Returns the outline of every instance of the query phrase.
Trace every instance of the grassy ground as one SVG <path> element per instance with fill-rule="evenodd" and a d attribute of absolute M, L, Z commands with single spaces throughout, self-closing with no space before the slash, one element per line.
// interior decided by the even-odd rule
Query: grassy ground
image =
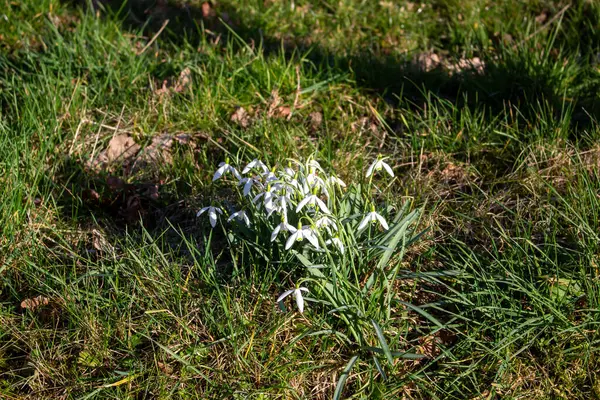
<path fill-rule="evenodd" d="M 343 398 L 600 399 L 598 325 L 600 321 L 600 131 L 598 123 L 600 76 L 600 7 L 591 1 L 436 0 L 424 4 L 398 1 L 215 1 L 94 1 L 86 5 L 58 0 L 0 1 L 0 399 L 257 398 L 331 398 L 343 370 L 356 350 L 333 335 L 314 334 L 331 326 L 331 316 L 315 307 L 302 314 L 279 310 L 274 299 L 289 286 L 289 278 L 275 266 L 237 260 L 223 239 L 206 246 L 210 229 L 194 213 L 219 193 L 209 182 L 217 163 L 229 155 L 248 162 L 257 156 L 273 164 L 288 157 L 315 156 L 348 182 L 356 181 L 377 153 L 389 156 L 397 176 L 385 193 L 390 204 L 422 208 L 421 227 L 430 230 L 402 259 L 406 273 L 395 289 L 398 297 L 417 307 L 398 308 L 383 329 L 393 349 L 426 355 L 420 360 L 399 359 L 384 368 L 388 379 L 362 358 L 348 376 Z M 103 164 L 113 136 L 126 135 L 143 148 L 136 154 L 119 152 L 122 162 Z"/>

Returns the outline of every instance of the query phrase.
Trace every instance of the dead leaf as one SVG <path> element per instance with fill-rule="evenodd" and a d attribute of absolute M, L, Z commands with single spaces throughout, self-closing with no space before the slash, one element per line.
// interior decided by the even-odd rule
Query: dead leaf
<path fill-rule="evenodd" d="M 107 157 L 109 163 L 119 160 L 126 160 L 131 158 L 136 155 L 140 148 L 131 137 L 125 134 L 120 134 L 113 137 L 109 143 L 106 152 Z"/>
<path fill-rule="evenodd" d="M 168 80 L 163 80 L 161 88 L 157 89 L 154 93 L 160 96 L 164 95 L 169 93 L 169 87 Z"/>
<path fill-rule="evenodd" d="M 539 24 L 543 24 L 548 19 L 548 15 L 549 16 L 547 11 L 544 11 L 539 15 L 535 17 L 535 21 Z"/>
<path fill-rule="evenodd" d="M 279 106 L 274 113 L 274 117 L 281 118 L 287 118 L 290 114 L 291 116 L 291 108 L 287 106 Z"/>
<path fill-rule="evenodd" d="M 129 164 L 140 149 L 140 147 L 128 134 L 120 134 L 113 137 L 108 144 L 107 148 L 99 154 L 91 163 L 91 167 L 97 170 L 104 169 L 114 163 L 119 162 L 123 164 Z"/>
<path fill-rule="evenodd" d="M 203 18 L 215 17 L 215 12 L 213 9 L 212 5 L 208 2 L 203 2 L 201 6 L 201 10 Z"/>
<path fill-rule="evenodd" d="M 427 72 L 433 71 L 441 66 L 441 58 L 437 54 L 430 52 L 426 52 L 428 53 L 423 53 L 417 54 L 413 60 L 413 63 L 417 68 Z"/>
<path fill-rule="evenodd" d="M 110 252 L 114 251 L 114 248 L 109 242 L 102 231 L 93 228 L 92 232 L 92 243 L 93 251 L 100 251 L 104 252 L 105 251 Z"/>
<path fill-rule="evenodd" d="M 173 138 L 177 142 L 182 145 L 189 145 L 194 146 L 194 144 L 192 141 L 192 137 L 190 134 L 180 133 L 181 134 L 174 135 Z"/>
<path fill-rule="evenodd" d="M 312 112 L 310 115 L 310 122 L 313 129 L 318 129 L 321 125 L 323 120 L 323 116 L 322 113 L 318 112 Z"/>
<path fill-rule="evenodd" d="M 127 198 L 125 206 L 119 211 L 120 215 L 126 219 L 127 223 L 132 223 L 140 220 L 144 213 L 144 210 L 140 198 L 137 194 L 135 194 L 128 198 Z"/>
<path fill-rule="evenodd" d="M 98 201 L 100 198 L 100 196 L 96 190 L 92 189 L 88 189 L 83 191 L 83 195 L 82 196 L 84 200 L 89 201 Z"/>
<path fill-rule="evenodd" d="M 159 189 L 158 185 L 154 184 L 152 185 L 150 185 L 147 190 L 147 196 L 154 200 L 158 200 L 159 196 Z"/>
<path fill-rule="evenodd" d="M 419 354 L 422 354 L 429 358 L 434 358 L 441 353 L 438 345 L 439 339 L 435 336 L 430 335 L 430 336 L 421 337 L 419 340 L 420 344 L 417 348 Z"/>
<path fill-rule="evenodd" d="M 272 117 L 279 106 L 281 102 L 281 98 L 278 93 L 278 89 L 273 89 L 271 93 L 271 95 L 267 112 L 267 117 Z"/>
<path fill-rule="evenodd" d="M 242 107 L 240 106 L 235 109 L 234 113 L 230 116 L 231 121 L 236 123 L 242 127 L 244 128 L 248 127 L 250 121 L 248 112 Z"/>
<path fill-rule="evenodd" d="M 175 86 L 174 89 L 175 92 L 180 93 L 184 92 L 191 84 L 191 72 L 190 68 L 185 68 L 180 74 Z"/>
<path fill-rule="evenodd" d="M 470 70 L 479 74 L 484 73 L 485 64 L 479 57 L 475 57 L 470 59 L 459 59 L 458 63 L 447 66 L 448 70 L 455 72 L 461 72 L 465 71 Z"/>
<path fill-rule="evenodd" d="M 109 176 L 106 183 L 110 190 L 117 190 L 122 189 L 126 186 L 124 181 L 121 179 L 117 177 L 111 176 Z"/>
<path fill-rule="evenodd" d="M 144 149 L 140 154 L 136 162 L 136 166 L 139 161 L 146 162 L 155 162 L 153 163 L 161 162 L 171 164 L 172 162 L 171 148 L 173 143 L 173 137 L 169 134 L 161 134 L 153 138 L 151 144 Z"/>
<path fill-rule="evenodd" d="M 48 305 L 50 301 L 48 298 L 40 295 L 34 298 L 28 299 L 23 300 L 20 304 L 21 308 L 25 309 L 29 309 L 33 311 L 37 308 L 39 307 Z"/>

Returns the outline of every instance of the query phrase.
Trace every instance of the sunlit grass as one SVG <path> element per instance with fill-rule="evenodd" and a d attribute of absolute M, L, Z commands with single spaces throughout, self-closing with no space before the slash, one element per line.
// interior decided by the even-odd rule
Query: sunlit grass
<path fill-rule="evenodd" d="M 534 2 L 438 1 L 425 4 L 388 2 L 293 2 L 223 1 L 203 9 L 202 2 L 172 1 L 163 10 L 150 2 L 104 2 L 93 12 L 59 0 L 0 2 L 0 398 L 331 398 L 337 394 L 342 398 L 593 398 L 600 395 L 598 380 L 599 237 L 598 69 L 600 8 L 591 2 Z M 366 169 L 381 154 L 396 176 L 376 181 L 377 205 L 386 204 L 392 216 L 406 205 L 421 212 L 415 231 L 425 233 L 402 252 L 391 252 L 384 241 L 368 250 L 388 254 L 383 258 L 357 253 L 351 264 L 333 263 L 336 267 L 389 268 L 397 274 L 381 288 L 350 298 L 354 289 L 368 283 L 367 274 L 337 284 L 344 295 L 329 302 L 353 303 L 368 319 L 353 319 L 309 298 L 303 313 L 277 306 L 277 297 L 304 277 L 313 260 L 291 256 L 277 260 L 263 257 L 269 242 L 234 240 L 195 215 L 202 207 L 235 198 L 228 186 L 210 183 L 218 163 L 228 158 L 244 164 L 257 157 L 272 166 L 311 156 L 350 185 L 363 182 Z M 133 154 L 102 164 L 120 134 L 140 147 Z M 158 148 L 156 138 L 168 138 L 168 145 Z"/>

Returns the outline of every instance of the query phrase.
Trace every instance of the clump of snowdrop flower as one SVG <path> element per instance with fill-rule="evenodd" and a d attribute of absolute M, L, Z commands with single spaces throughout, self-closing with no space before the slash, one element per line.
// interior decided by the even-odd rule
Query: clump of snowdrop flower
<path fill-rule="evenodd" d="M 283 164 L 271 167 L 259 159 L 254 159 L 238 172 L 238 168 L 228 159 L 220 163 L 212 179 L 228 185 L 237 193 L 232 206 L 231 202 L 204 207 L 198 212 L 198 216 L 208 211 L 210 226 L 216 229 L 219 215 L 226 211 L 229 216 L 221 225 L 226 229 L 234 229 L 238 225 L 257 235 L 258 241 L 276 247 L 280 254 L 306 254 L 313 253 L 317 256 L 329 254 L 333 257 L 343 257 L 348 255 L 348 249 L 359 249 L 362 243 L 357 241 L 358 235 L 372 225 L 369 236 L 388 230 L 389 226 L 383 215 L 376 210 L 369 185 L 369 192 L 356 193 L 355 185 L 349 186 L 334 173 L 329 173 L 312 157 L 305 162 L 289 160 Z M 379 155 L 367 169 L 366 177 L 371 178 L 374 173 L 383 169 L 393 177 L 393 170 Z M 300 291 L 294 291 L 300 311 L 304 310 Z M 350 200 L 352 194 L 355 200 Z"/>
<path fill-rule="evenodd" d="M 338 320 L 338 324 L 331 324 L 317 332 L 331 332 L 331 326 L 347 326 L 337 336 L 346 340 L 350 348 L 363 349 L 351 359 L 350 369 L 358 358 L 369 352 L 378 371 L 383 371 L 378 359 L 384 355 L 393 366 L 393 357 L 385 338 L 385 328 L 393 330 L 391 313 L 398 305 L 393 282 L 401 276 L 403 248 L 418 238 L 411 227 L 418 218 L 418 210 L 408 211 L 408 206 L 392 213 L 393 207 L 384 203 L 373 180 L 394 178 L 393 168 L 379 155 L 369 166 L 365 174 L 360 176 L 360 182 L 344 182 L 311 157 L 304 162 L 291 160 L 272 166 L 258 159 L 254 159 L 238 172 L 239 166 L 227 160 L 220 163 L 213 177 L 215 184 L 228 187 L 226 200 L 220 201 L 213 199 L 210 205 L 201 209 L 197 215 L 208 214 L 210 227 L 223 229 L 231 252 L 243 252 L 243 261 L 256 267 L 276 265 L 279 271 L 294 270 L 297 281 L 292 287 L 279 295 L 276 301 L 281 307 L 287 297 L 294 297 L 299 313 L 305 313 L 306 301 L 330 310 L 327 315 Z M 345 381 L 340 379 L 336 391 L 341 392 Z M 310 298 L 304 298 L 304 294 L 309 292 L 308 286 L 312 294 Z M 227 219 L 217 217 L 224 214 L 228 215 Z M 390 220 L 390 213 L 397 214 Z"/>

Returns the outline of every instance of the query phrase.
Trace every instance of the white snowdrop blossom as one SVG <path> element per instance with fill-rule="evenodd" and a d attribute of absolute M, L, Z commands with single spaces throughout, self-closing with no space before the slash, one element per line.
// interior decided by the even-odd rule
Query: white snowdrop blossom
<path fill-rule="evenodd" d="M 368 178 L 375 172 L 384 169 L 391 177 L 395 176 L 393 171 L 389 164 L 386 163 L 383 158 L 379 157 L 369 166 L 369 167 L 367 171 L 366 176 Z"/>
<path fill-rule="evenodd" d="M 246 226 L 250 226 L 252 224 L 251 223 L 245 211 L 244 210 L 240 210 L 231 214 L 228 219 L 228 223 L 234 219 L 240 220 L 246 224 Z"/>
<path fill-rule="evenodd" d="M 240 179 L 239 184 L 240 185 L 244 185 L 243 190 L 243 195 L 247 197 L 250 193 L 253 185 L 257 184 L 260 185 L 260 182 L 255 179 L 251 177 L 248 177 Z"/>
<path fill-rule="evenodd" d="M 198 217 L 204 213 L 204 212 L 208 211 L 209 221 L 213 229 L 216 225 L 217 221 L 217 213 L 219 214 L 223 214 L 222 210 L 216 207 L 212 206 L 207 206 L 198 211 L 197 216 Z"/>
<path fill-rule="evenodd" d="M 300 212 L 306 205 L 309 205 L 313 207 L 318 206 L 321 210 L 322 211 L 327 214 L 331 214 L 325 203 L 314 193 L 308 196 L 307 196 L 301 201 L 300 202 L 296 208 L 296 212 Z"/>
<path fill-rule="evenodd" d="M 278 181 L 279 179 L 275 173 L 273 172 L 275 171 L 268 170 L 262 174 L 262 176 L 264 179 L 265 183 L 270 183 L 274 181 Z"/>
<path fill-rule="evenodd" d="M 334 244 L 339 250 L 341 254 L 344 254 L 345 249 L 342 241 L 337 237 L 332 237 L 334 238 L 328 239 L 325 243 L 328 245 Z"/>
<path fill-rule="evenodd" d="M 288 166 L 284 168 L 284 176 L 286 176 L 289 178 L 294 178 L 296 174 L 296 172 L 290 167 L 292 166 Z"/>
<path fill-rule="evenodd" d="M 315 227 L 321 229 L 321 228 L 325 228 L 329 233 L 331 228 L 336 231 L 338 230 L 337 224 L 334 220 L 327 216 L 322 216 L 322 217 L 318 219 L 315 223 Z"/>
<path fill-rule="evenodd" d="M 278 190 L 280 189 L 280 185 L 274 184 L 276 185 L 272 185 L 268 184 L 266 190 L 264 191 L 259 193 L 253 198 L 252 203 L 257 204 L 260 199 L 263 198 L 263 201 L 265 205 L 272 203 L 275 199 L 277 195 Z"/>
<path fill-rule="evenodd" d="M 229 159 L 225 159 L 227 160 L 224 162 L 219 163 L 219 167 L 216 171 L 214 175 L 212 180 L 215 181 L 220 178 L 228 172 L 230 172 L 239 180 L 241 179 L 241 175 L 239 173 L 234 167 L 229 164 Z"/>
<path fill-rule="evenodd" d="M 265 173 L 269 172 L 269 168 L 261 161 L 257 159 L 253 159 L 242 171 L 242 173 L 245 174 L 249 172 L 254 168 L 258 168 L 257 167 L 261 169 L 263 173 Z"/>
<path fill-rule="evenodd" d="M 284 219 L 276 228 L 272 231 L 270 241 L 271 239 L 271 242 L 275 241 L 279 233 L 283 231 L 296 232 L 296 228 L 287 223 Z"/>
<path fill-rule="evenodd" d="M 288 238 L 286 242 L 285 249 L 288 250 L 292 247 L 295 242 L 299 242 L 305 239 L 311 243 L 315 248 L 320 249 L 317 236 L 311 226 L 303 226 L 299 223 L 297 228 Z"/>
<path fill-rule="evenodd" d="M 327 183 L 332 186 L 338 185 L 339 186 L 343 188 L 347 187 L 346 186 L 345 182 L 343 181 L 339 178 L 335 176 L 331 176 L 327 179 Z"/>
<path fill-rule="evenodd" d="M 302 314 L 304 310 L 304 300 L 302 296 L 302 292 L 309 292 L 308 288 L 302 287 L 297 287 L 299 288 L 288 290 L 286 291 L 279 296 L 277 300 L 277 303 L 281 304 L 284 299 L 290 295 L 294 295 L 298 309 Z"/>
<path fill-rule="evenodd" d="M 307 168 L 308 168 L 314 171 L 314 169 L 317 169 L 321 171 L 324 171 L 319 162 L 311 158 L 308 161 L 306 164 Z"/>
<path fill-rule="evenodd" d="M 359 232 L 363 230 L 367 227 L 370 222 L 377 222 L 377 220 L 384 229 L 388 231 L 389 227 L 383 216 L 382 216 L 375 211 L 375 207 L 373 205 L 371 208 L 371 212 L 368 213 L 361 222 L 357 228 Z"/>

